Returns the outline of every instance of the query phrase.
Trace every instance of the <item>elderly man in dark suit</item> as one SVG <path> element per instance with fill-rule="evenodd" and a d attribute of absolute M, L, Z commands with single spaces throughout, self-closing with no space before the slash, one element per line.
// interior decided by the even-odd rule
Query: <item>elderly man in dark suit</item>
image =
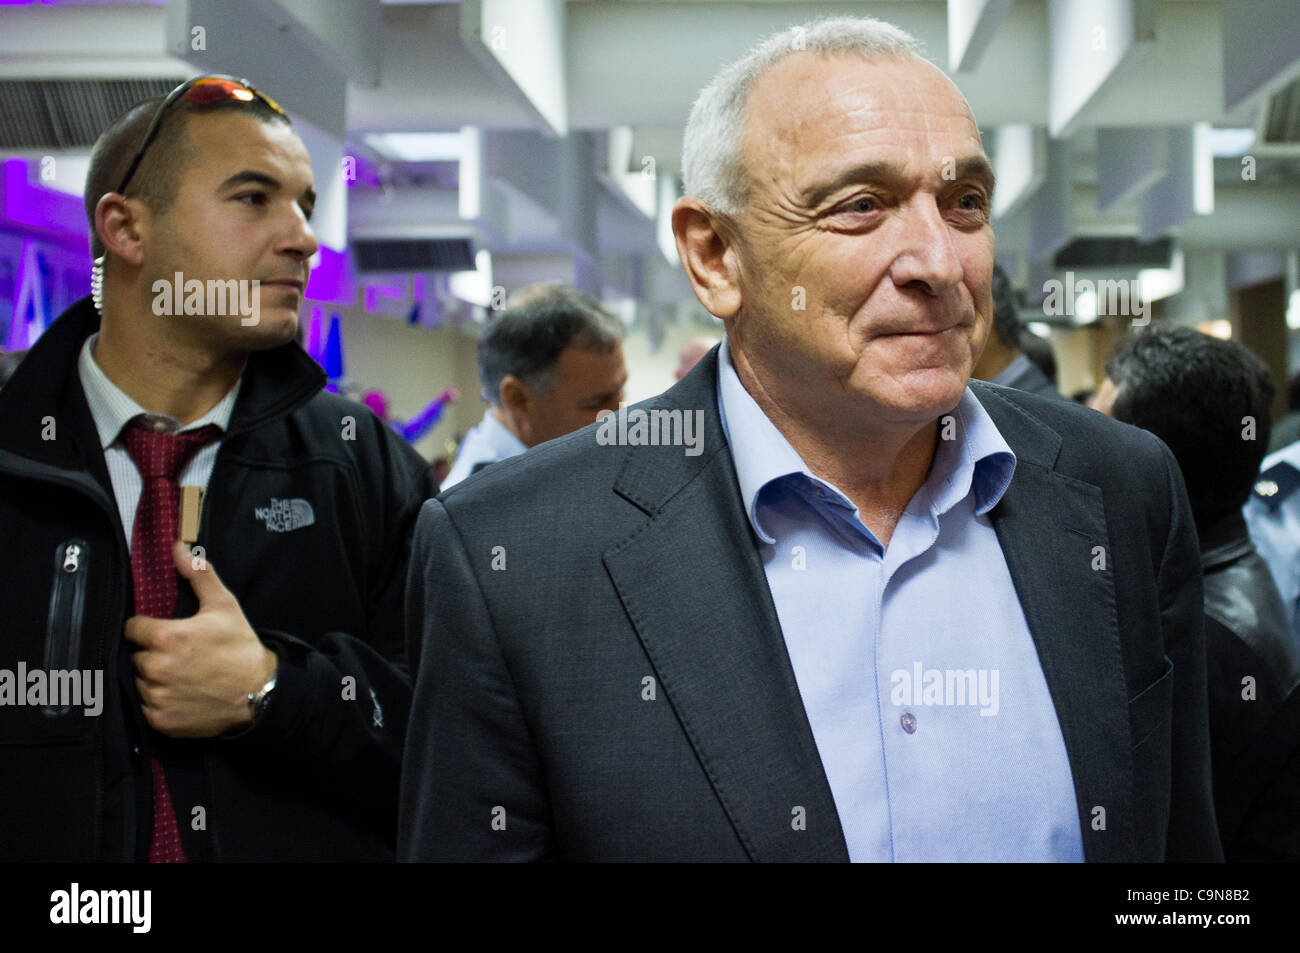
<path fill-rule="evenodd" d="M 1219 860 L 1211 794 L 1198 548 L 1185 492 L 1170 452 L 1154 437 L 1067 403 L 968 380 L 992 318 L 991 171 L 968 105 L 943 73 L 914 54 L 909 36 L 879 21 L 834 18 L 775 35 L 718 75 L 695 103 L 683 147 L 686 191 L 672 219 L 680 255 L 699 300 L 726 325 L 726 340 L 667 393 L 485 472 L 422 509 L 407 595 L 408 644 L 419 676 L 406 747 L 399 838 L 405 859 L 614 860 Z"/>

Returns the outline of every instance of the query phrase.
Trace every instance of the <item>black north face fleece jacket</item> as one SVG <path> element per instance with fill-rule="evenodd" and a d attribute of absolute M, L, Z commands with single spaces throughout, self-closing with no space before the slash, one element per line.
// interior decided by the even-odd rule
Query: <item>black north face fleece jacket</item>
<path fill-rule="evenodd" d="M 151 753 L 162 753 L 188 860 L 380 860 L 392 858 L 400 763 L 412 689 L 403 656 L 403 591 L 411 532 L 420 504 L 435 491 L 423 459 L 367 409 L 323 390 L 324 374 L 296 343 L 251 355 L 204 503 L 198 543 L 262 640 L 279 655 L 278 684 L 257 726 L 237 737 L 173 740 L 151 731 L 143 719 L 124 621 L 134 614 L 129 554 L 104 458 L 76 368 L 81 344 L 100 324 L 88 297 L 76 303 L 47 329 L 0 396 L 0 671 L 103 671 L 102 711 L 95 716 L 84 706 L 4 703 L 0 713 L 0 861 L 145 860 L 152 824 Z M 182 579 L 175 617 L 192 616 L 198 601 Z"/>

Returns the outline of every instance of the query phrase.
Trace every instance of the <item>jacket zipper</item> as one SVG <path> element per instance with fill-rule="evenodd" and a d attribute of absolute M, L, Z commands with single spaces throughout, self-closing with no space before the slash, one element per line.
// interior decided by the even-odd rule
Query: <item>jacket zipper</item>
<path fill-rule="evenodd" d="M 0 471 L 25 479 L 30 479 L 71 490 L 93 501 L 115 529 L 117 551 L 125 556 L 129 551 L 112 499 L 93 478 L 70 474 L 58 468 L 34 463 L 4 450 L 0 450 Z M 128 773 L 122 783 L 124 791 L 124 834 L 122 862 L 130 862 L 136 859 L 135 841 L 137 826 L 135 802 L 136 781 L 133 773 Z M 97 859 L 103 858 L 104 783 L 105 773 L 102 747 L 96 747 L 94 772 L 95 810 L 93 856 Z M 105 639 L 98 639 L 97 666 L 110 677 L 117 678 L 115 669 L 110 675 L 106 665 L 110 650 Z M 121 572 L 110 551 L 108 555 L 109 578 L 121 580 Z M 84 558 L 86 554 L 84 545 L 77 559 L 83 587 L 87 584 Z M 122 600 L 109 600 L 110 617 L 123 610 Z M 62 572 L 64 553 L 58 551 L 56 573 Z M 125 585 L 131 585 L 129 575 Z M 121 595 L 120 585 L 115 594 Z"/>
<path fill-rule="evenodd" d="M 85 540 L 77 538 L 58 544 L 55 553 L 55 573 L 47 622 L 44 666 L 49 673 L 58 670 L 75 671 L 79 660 L 81 636 L 84 622 L 88 568 L 88 545 Z M 51 718 L 67 715 L 71 706 L 43 706 L 43 713 Z"/>

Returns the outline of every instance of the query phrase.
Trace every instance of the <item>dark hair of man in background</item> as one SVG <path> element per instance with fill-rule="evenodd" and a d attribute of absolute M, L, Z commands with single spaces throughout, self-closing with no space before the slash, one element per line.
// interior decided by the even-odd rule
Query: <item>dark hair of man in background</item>
<path fill-rule="evenodd" d="M 1274 391 L 1265 363 L 1241 343 L 1208 337 L 1190 328 L 1183 327 L 1139 332 L 1120 341 L 1106 369 L 1116 388 L 1112 416 L 1153 432 L 1167 444 L 1179 462 L 1197 523 L 1201 525 L 1243 506 L 1250 493 L 1269 442 L 1270 412 Z M 1254 419 L 1255 439 L 1243 439 L 1247 416 Z"/>
<path fill-rule="evenodd" d="M 999 341 L 1005 348 L 1022 349 L 1022 327 L 1018 314 L 1018 309 L 1014 290 L 1011 280 L 1000 265 L 995 265 L 992 278 L 992 289 L 994 308 L 993 331 Z"/>
<path fill-rule="evenodd" d="M 510 306 L 491 322 L 478 343 L 478 365 L 486 396 L 493 405 L 500 406 L 500 384 L 507 375 L 517 378 L 530 388 L 544 392 L 550 388 L 552 373 L 561 353 L 568 347 L 609 353 L 621 340 L 621 326 L 591 297 L 567 285 L 553 284 L 529 291 L 515 299 Z"/>
<path fill-rule="evenodd" d="M 1055 386 L 1057 382 L 1057 367 L 1055 357 L 1050 342 L 1026 329 L 1021 334 L 1019 345 L 1020 349 L 1030 361 L 1034 363 L 1043 374 Z"/>
<path fill-rule="evenodd" d="M 198 107 L 182 98 L 169 106 L 158 131 L 127 186 L 125 197 L 140 197 L 156 214 L 165 211 L 176 199 L 183 169 L 195 158 L 186 129 L 189 112 L 201 111 L 206 114 L 235 107 L 240 113 L 267 122 L 289 124 L 289 120 L 257 99 L 220 101 Z M 86 185 L 84 202 L 90 229 L 92 258 L 99 258 L 105 251 L 95 229 L 95 211 L 100 197 L 117 189 L 147 132 L 152 120 L 165 97 L 157 96 L 134 106 L 113 123 L 98 139 L 92 152 Z"/>

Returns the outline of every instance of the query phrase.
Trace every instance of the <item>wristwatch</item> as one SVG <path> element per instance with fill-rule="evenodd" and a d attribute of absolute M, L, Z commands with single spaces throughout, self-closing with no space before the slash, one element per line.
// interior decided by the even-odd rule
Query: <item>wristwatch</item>
<path fill-rule="evenodd" d="M 257 691 L 248 693 L 247 698 L 253 725 L 257 724 L 264 714 L 269 705 L 271 696 L 276 686 L 278 669 L 273 672 L 269 680 Z"/>

